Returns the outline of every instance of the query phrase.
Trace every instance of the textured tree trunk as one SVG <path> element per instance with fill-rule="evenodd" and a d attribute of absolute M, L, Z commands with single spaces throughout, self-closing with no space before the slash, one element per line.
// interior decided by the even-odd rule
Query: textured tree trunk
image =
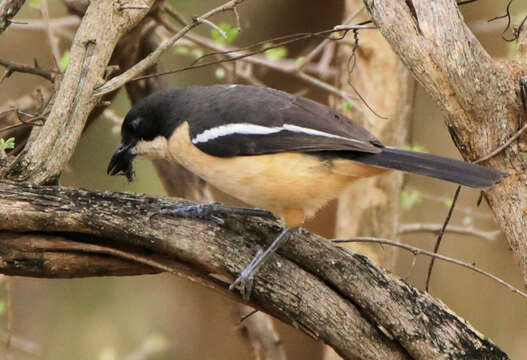
<path fill-rule="evenodd" d="M 474 161 L 483 157 L 501 146 L 525 124 L 526 114 L 521 98 L 520 77 L 527 75 L 527 25 L 518 30 L 518 50 L 510 61 L 493 60 L 468 28 L 455 2 L 450 0 L 422 1 L 385 1 L 365 0 L 366 5 L 374 22 L 400 58 L 444 113 L 446 124 L 458 149 L 466 160 Z M 520 265 L 525 285 L 527 281 L 527 165 L 525 155 L 527 144 L 527 131 L 518 140 L 482 164 L 508 172 L 510 176 L 497 185 L 485 191 L 485 195 Z"/>

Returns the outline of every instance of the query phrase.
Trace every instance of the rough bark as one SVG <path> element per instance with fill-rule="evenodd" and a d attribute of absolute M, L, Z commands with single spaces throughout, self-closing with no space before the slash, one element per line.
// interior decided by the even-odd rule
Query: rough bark
<path fill-rule="evenodd" d="M 372 264 L 365 256 L 351 253 L 318 236 L 302 231 L 293 235 L 289 242 L 281 249 L 273 264 L 264 267 L 256 277 L 251 304 L 327 343 L 345 358 L 403 358 L 428 359 L 447 355 L 453 358 L 463 358 L 468 353 L 477 358 L 507 359 L 503 352 L 449 310 L 445 305 Z M 221 214 L 227 225 L 222 226 L 206 221 L 166 217 L 162 215 L 151 216 L 168 205 L 189 205 L 187 201 L 170 202 L 166 199 L 122 193 L 100 193 L 62 188 L 19 184 L 0 181 L 0 230 L 44 235 L 63 234 L 80 242 L 110 248 L 117 252 L 105 252 L 110 255 L 141 252 L 141 257 L 126 257 L 143 263 L 151 257 L 179 262 L 193 272 L 194 276 L 225 290 L 228 284 L 212 279 L 210 274 L 221 274 L 233 279 L 253 256 L 257 249 L 270 243 L 280 230 L 275 222 L 257 218 L 246 219 L 237 215 Z M 25 265 L 45 267 L 40 259 L 26 259 L 22 257 L 10 266 L 10 274 L 27 275 Z"/>
<path fill-rule="evenodd" d="M 33 128 L 31 137 L 26 149 L 9 167 L 6 177 L 14 180 L 38 183 L 53 183 L 70 158 L 81 134 L 88 116 L 98 101 L 92 94 L 94 88 L 102 83 L 106 67 L 119 38 L 138 23 L 147 11 L 137 10 L 132 11 L 120 10 L 118 2 L 107 0 L 91 2 L 76 34 L 70 52 L 70 61 L 50 113 L 44 126 Z M 151 5 L 153 0 L 144 3 Z"/>
<path fill-rule="evenodd" d="M 527 26 L 520 35 L 519 54 L 516 59 L 509 61 L 496 61 L 491 58 L 465 24 L 456 4 L 453 0 L 439 0 L 431 2 L 413 1 L 383 1 L 365 0 L 364 2 L 380 31 L 404 63 L 442 110 L 445 115 L 445 121 L 459 150 L 466 160 L 474 161 L 489 153 L 507 141 L 523 124 L 525 120 L 519 95 L 519 79 L 527 72 L 525 52 L 524 39 Z M 527 284 L 527 179 L 527 165 L 524 154 L 527 138 L 526 132 L 520 139 L 483 164 L 508 172 L 511 176 L 499 184 L 485 191 L 486 197 L 520 265 L 524 280 Z"/>

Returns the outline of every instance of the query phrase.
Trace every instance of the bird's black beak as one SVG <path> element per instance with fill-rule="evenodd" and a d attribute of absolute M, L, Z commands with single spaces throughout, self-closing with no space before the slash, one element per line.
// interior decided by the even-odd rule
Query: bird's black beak
<path fill-rule="evenodd" d="M 134 176 L 133 166 L 132 163 L 136 155 L 130 152 L 131 146 L 123 146 L 121 143 L 117 148 L 112 157 L 108 166 L 107 170 L 107 174 L 112 175 L 122 174 L 127 177 L 128 181 L 132 181 Z"/>

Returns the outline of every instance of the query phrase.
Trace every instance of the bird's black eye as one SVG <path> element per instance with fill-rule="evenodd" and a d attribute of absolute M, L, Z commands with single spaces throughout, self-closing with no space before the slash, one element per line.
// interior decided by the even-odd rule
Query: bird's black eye
<path fill-rule="evenodd" d="M 141 120 L 141 118 L 136 118 L 134 119 L 128 123 L 128 130 L 132 132 L 132 133 L 136 133 L 138 130 Z"/>

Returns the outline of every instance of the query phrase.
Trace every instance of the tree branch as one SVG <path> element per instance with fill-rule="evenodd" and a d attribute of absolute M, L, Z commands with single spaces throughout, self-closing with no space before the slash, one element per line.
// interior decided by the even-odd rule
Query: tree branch
<path fill-rule="evenodd" d="M 245 0 L 231 0 L 220 6 L 207 12 L 199 17 L 195 18 L 191 23 L 183 27 L 183 28 L 170 38 L 166 40 L 154 51 L 126 72 L 110 80 L 103 85 L 97 88 L 94 92 L 93 96 L 100 96 L 117 89 L 143 72 L 156 63 L 160 57 L 166 50 L 170 48 L 187 33 L 194 28 L 210 17 L 218 13 L 226 11 L 233 10 Z"/>
<path fill-rule="evenodd" d="M 55 80 L 56 74 L 55 72 L 47 71 L 42 69 L 38 67 L 29 66 L 12 62 L 6 60 L 0 59 L 0 65 L 6 68 L 7 74 L 7 78 L 13 72 L 18 72 L 27 73 L 39 76 L 48 80 L 52 82 Z"/>
<path fill-rule="evenodd" d="M 348 253 L 320 237 L 303 231 L 295 234 L 285 247 L 281 249 L 273 264 L 264 267 L 256 277 L 251 304 L 331 345 L 344 357 L 401 359 L 410 357 L 420 359 L 449 355 L 453 358 L 460 358 L 468 353 L 475 356 L 502 359 L 508 358 L 502 351 L 470 327 L 442 304 L 421 291 L 411 287 L 386 271 L 376 267 L 364 256 Z M 112 248 L 106 255 L 141 252 L 164 260 L 177 259 L 197 277 L 212 284 L 211 274 L 220 274 L 233 278 L 250 261 L 258 247 L 268 245 L 280 230 L 273 221 L 256 218 L 243 218 L 239 215 L 221 214 L 227 226 L 221 227 L 215 223 L 158 215 L 150 216 L 169 205 L 189 205 L 187 201 L 170 202 L 166 199 L 122 193 L 100 193 L 56 187 L 31 186 L 0 181 L 0 230 L 7 232 L 30 232 L 34 235 L 63 235 L 83 244 L 97 245 L 103 241 L 105 247 Z M 23 276 L 25 265 L 45 268 L 45 261 L 28 261 L 8 262 L 0 254 L 0 264 Z M 227 284 L 216 280 L 214 285 L 226 293 Z M 125 260 L 137 258 L 134 254 Z"/>
<path fill-rule="evenodd" d="M 447 125 L 455 144 L 465 158 L 474 161 L 505 144 L 524 124 L 522 102 L 520 98 L 520 78 L 525 71 L 515 59 L 505 62 L 494 61 L 486 52 L 464 22 L 454 1 L 448 0 L 439 0 L 431 2 L 413 1 L 384 1 L 364 0 L 374 22 L 397 54 L 443 111 Z M 524 135 L 484 163 L 507 172 L 512 175 L 495 186 L 485 191 L 486 197 L 507 240 L 519 262 L 525 284 L 527 284 L 527 234 L 525 230 L 527 222 L 527 166 L 520 150 Z M 412 10 L 408 4 L 413 4 Z"/>
<path fill-rule="evenodd" d="M 32 136 L 34 140 L 22 155 L 11 166 L 5 177 L 15 180 L 39 183 L 54 182 L 56 178 L 70 158 L 83 129 L 87 118 L 97 102 L 92 96 L 92 90 L 101 83 L 108 63 L 119 38 L 138 23 L 144 15 L 145 11 L 136 10 L 130 11 L 119 11 L 117 3 L 111 0 L 104 0 L 91 2 L 72 43 L 70 61 L 45 125 L 37 129 L 33 129 Z M 147 2 L 151 4 L 153 0 Z"/>
<path fill-rule="evenodd" d="M 26 0 L 4 0 L 0 5 L 0 34 L 4 32 L 10 24 L 12 19 L 18 12 Z"/>

